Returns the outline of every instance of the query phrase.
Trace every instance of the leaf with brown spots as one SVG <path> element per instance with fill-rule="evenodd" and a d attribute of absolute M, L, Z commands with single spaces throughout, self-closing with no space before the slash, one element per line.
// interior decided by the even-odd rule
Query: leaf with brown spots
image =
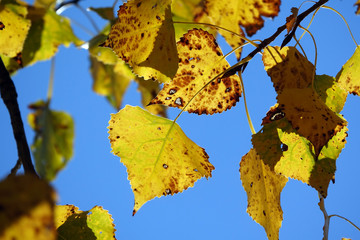
<path fill-rule="evenodd" d="M 360 46 L 358 46 L 355 51 L 352 57 L 345 63 L 340 71 L 337 75 L 337 81 L 341 87 L 350 93 L 360 96 Z"/>
<path fill-rule="evenodd" d="M 301 135 L 305 137 L 314 145 L 316 157 L 318 156 L 323 146 L 337 133 L 347 124 L 345 120 L 340 117 L 326 105 L 316 92 L 312 89 L 312 84 L 314 77 L 314 66 L 293 47 L 288 47 L 281 49 L 278 47 L 270 47 L 264 52 L 263 59 L 265 69 L 270 77 L 278 94 L 277 98 L 279 106 L 279 111 L 283 112 L 294 128 Z"/>
<path fill-rule="evenodd" d="M 278 15 L 280 3 L 280 0 L 262 1 L 264 0 L 234 0 L 228 1 L 210 0 L 206 0 L 205 5 L 201 12 L 196 16 L 195 21 L 200 22 L 207 22 L 230 30 L 240 35 L 245 35 L 240 27 L 240 26 L 244 27 L 248 35 L 250 36 L 254 34 L 263 27 L 264 21 L 261 16 L 270 17 L 274 17 Z M 226 40 L 232 48 L 240 46 L 243 42 L 239 37 L 227 31 L 220 30 L 219 32 Z M 237 57 L 239 60 L 241 51 L 237 51 Z"/>
<path fill-rule="evenodd" d="M 184 109 L 190 113 L 205 114 L 221 113 L 235 105 L 241 95 L 240 82 L 239 77 L 236 75 L 222 79 L 218 78 L 212 81 L 211 80 L 228 68 L 230 67 L 228 63 L 225 59 L 214 37 L 206 31 L 193 29 L 183 36 L 177 44 L 180 62 L 178 71 L 174 78 L 171 82 L 164 84 L 163 88 L 156 97 L 152 100 L 150 104 L 161 104 L 182 109 L 189 103 L 189 105 Z"/>
<path fill-rule="evenodd" d="M 254 221 L 263 226 L 267 234 L 269 240 L 279 240 L 279 231 L 283 218 L 283 213 L 280 204 L 280 196 L 281 192 L 288 180 L 286 177 L 277 174 L 266 165 L 254 149 L 251 149 L 242 159 L 240 163 L 240 171 L 242 183 L 248 197 L 248 202 L 247 211 Z"/>
<path fill-rule="evenodd" d="M 109 47 L 113 49 L 117 55 L 129 64 L 137 75 L 146 79 L 155 79 L 161 82 L 169 82 L 174 76 L 178 67 L 178 59 L 176 49 L 174 27 L 172 22 L 170 5 L 172 0 L 131 0 L 121 6 L 118 12 L 118 21 L 113 25 L 108 38 L 102 46 Z"/>
<path fill-rule="evenodd" d="M 133 214 L 137 212 L 143 204 L 152 199 L 164 195 L 173 195 L 193 186 L 196 181 L 202 177 L 211 177 L 211 173 L 214 168 L 212 164 L 208 162 L 209 157 L 203 148 L 200 147 L 190 140 L 176 123 L 167 119 L 153 115 L 139 107 L 127 106 L 116 114 L 112 114 L 109 123 L 109 137 L 112 149 L 112 153 L 120 157 L 122 163 L 126 166 L 131 186 L 135 196 L 135 202 Z"/>

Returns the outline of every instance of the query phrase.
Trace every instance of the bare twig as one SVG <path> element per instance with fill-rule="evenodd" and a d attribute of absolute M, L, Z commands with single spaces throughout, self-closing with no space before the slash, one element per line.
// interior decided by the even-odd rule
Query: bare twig
<path fill-rule="evenodd" d="M 2 59 L 0 57 L 0 93 L 3 100 L 8 110 L 10 117 L 13 130 L 14 137 L 17 145 L 18 157 L 21 161 L 23 166 L 26 173 L 36 174 L 33 164 L 32 164 L 29 147 L 26 138 L 23 123 L 20 112 L 17 100 L 17 95 L 15 87 L 13 82 L 8 72 L 3 63 Z"/>
<path fill-rule="evenodd" d="M 293 34 L 294 35 L 297 28 L 303 19 L 318 8 L 327 2 L 329 1 L 327 0 L 320 0 L 311 7 L 299 15 L 298 16 L 295 23 L 292 31 L 287 35 L 282 43 L 281 47 L 285 46 L 292 38 Z M 260 52 L 279 36 L 286 28 L 286 24 L 283 24 L 285 25 L 280 26 L 274 34 L 269 37 L 265 39 L 259 44 L 257 48 L 250 52 L 246 58 L 253 58 L 256 54 Z M 246 62 L 242 64 L 225 73 L 221 78 L 225 78 L 235 74 L 236 72 L 241 71 L 243 72 L 247 66 L 248 62 Z"/>

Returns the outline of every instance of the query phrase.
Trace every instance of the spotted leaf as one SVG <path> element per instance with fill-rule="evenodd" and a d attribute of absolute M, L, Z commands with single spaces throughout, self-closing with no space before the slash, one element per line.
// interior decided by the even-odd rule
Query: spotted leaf
<path fill-rule="evenodd" d="M 139 210 L 141 206 L 151 199 L 165 195 L 173 195 L 193 186 L 195 182 L 202 177 L 211 177 L 211 172 L 214 168 L 212 164 L 208 162 L 208 156 L 203 148 L 200 147 L 190 140 L 176 123 L 167 119 L 153 115 L 139 107 L 127 106 L 116 114 L 112 114 L 109 124 L 109 137 L 113 153 L 121 158 L 121 162 L 126 166 L 131 186 L 135 196 L 135 201 L 133 215 Z"/>
<path fill-rule="evenodd" d="M 178 65 L 178 59 L 176 49 L 175 37 L 170 8 L 171 0 L 162 0 L 158 1 L 154 0 L 131 0 L 121 6 L 118 12 L 118 21 L 113 25 L 108 38 L 102 46 L 112 48 L 118 56 L 128 63 L 136 74 L 147 79 L 155 79 L 161 82 L 166 82 L 171 80 L 175 75 Z"/>
<path fill-rule="evenodd" d="M 221 51 L 213 36 L 205 31 L 201 30 L 193 29 L 183 36 L 177 44 L 178 48 L 180 62 L 178 71 L 174 78 L 171 82 L 164 84 L 163 88 L 156 97 L 152 100 L 150 104 L 161 104 L 182 109 L 188 104 L 190 104 L 184 109 L 190 113 L 205 114 L 221 113 L 235 105 L 241 95 L 240 82 L 239 77 L 236 75 L 222 79 L 218 78 L 210 81 L 225 70 L 230 66 L 223 56 Z"/>
<path fill-rule="evenodd" d="M 343 66 L 336 78 L 340 86 L 347 91 L 355 95 L 360 95 L 360 46 L 358 46 L 355 51 L 353 55 Z"/>
<path fill-rule="evenodd" d="M 283 218 L 283 213 L 280 204 L 280 196 L 281 192 L 288 180 L 286 177 L 277 174 L 266 165 L 254 149 L 251 149 L 242 159 L 240 163 L 240 171 L 242 184 L 247 194 L 248 202 L 247 211 L 254 221 L 263 226 L 267 234 L 269 240 L 279 240 L 279 231 Z"/>

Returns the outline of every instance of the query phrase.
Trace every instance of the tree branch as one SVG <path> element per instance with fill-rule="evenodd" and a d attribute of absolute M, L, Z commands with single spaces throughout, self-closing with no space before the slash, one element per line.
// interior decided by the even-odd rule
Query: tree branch
<path fill-rule="evenodd" d="M 320 0 L 311 7 L 299 15 L 298 16 L 294 25 L 293 29 L 285 38 L 282 43 L 281 47 L 285 46 L 292 38 L 296 31 L 302 20 L 306 17 L 312 12 L 327 2 L 329 1 L 327 0 Z M 253 58 L 256 54 L 260 52 L 279 36 L 286 28 L 286 22 L 284 25 L 280 26 L 274 34 L 267 38 L 262 41 L 258 46 L 258 47 L 248 54 L 248 56 L 244 58 Z M 225 78 L 235 74 L 239 71 L 244 71 L 248 63 L 248 61 L 240 65 L 225 73 L 221 78 Z"/>
<path fill-rule="evenodd" d="M 23 123 L 20 112 L 17 100 L 17 94 L 16 89 L 12 80 L 0 57 L 0 94 L 9 113 L 13 130 L 14 137 L 17 145 L 18 156 L 21 161 L 23 166 L 26 173 L 36 174 L 33 164 L 32 164 L 29 147 L 26 138 Z"/>

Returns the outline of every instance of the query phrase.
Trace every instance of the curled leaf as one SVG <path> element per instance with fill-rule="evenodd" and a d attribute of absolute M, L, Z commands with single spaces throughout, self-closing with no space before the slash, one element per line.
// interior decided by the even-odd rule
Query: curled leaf
<path fill-rule="evenodd" d="M 206 154 L 205 150 L 197 145 L 188 138 L 177 124 L 167 119 L 153 115 L 138 107 L 127 106 L 116 114 L 112 114 L 109 124 L 109 137 L 113 153 L 121 158 L 121 162 L 126 166 L 131 186 L 135 196 L 135 201 L 133 215 L 139 210 L 141 206 L 151 199 L 165 195 L 173 195 L 193 186 L 196 181 L 202 177 L 211 177 L 211 173 L 214 168 L 212 164 L 208 161 L 209 156 Z"/>
<path fill-rule="evenodd" d="M 177 44 L 178 48 L 180 62 L 178 71 L 174 78 L 171 82 L 164 84 L 163 88 L 156 97 L 152 100 L 150 104 L 161 104 L 182 109 L 190 102 L 185 110 L 191 113 L 206 114 L 220 113 L 234 106 L 241 96 L 240 81 L 237 75 L 221 79 L 220 78 L 210 81 L 229 67 L 230 67 L 223 55 L 213 35 L 203 30 L 193 29 L 183 36 Z"/>
<path fill-rule="evenodd" d="M 292 8 L 291 9 L 292 14 L 286 18 L 286 25 L 287 33 L 290 33 L 292 30 L 297 19 L 297 17 L 299 9 L 294 7 Z"/>

